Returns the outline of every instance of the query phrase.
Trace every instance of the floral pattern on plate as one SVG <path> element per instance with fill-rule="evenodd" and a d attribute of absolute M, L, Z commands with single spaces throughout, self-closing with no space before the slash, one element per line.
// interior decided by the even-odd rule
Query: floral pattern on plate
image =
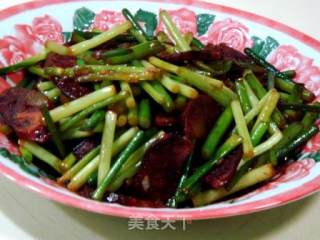
<path fill-rule="evenodd" d="M 200 36 L 200 40 L 205 43 L 210 43 L 214 44 L 225 43 L 230 47 L 234 48 L 242 52 L 246 47 L 251 47 L 253 43 L 249 35 L 249 28 L 243 24 L 228 17 L 227 19 L 220 21 L 215 22 L 209 29 L 206 35 Z"/>
<path fill-rule="evenodd" d="M 106 31 L 115 25 L 121 23 L 125 21 L 125 19 L 122 13 L 113 11 L 105 10 L 103 10 L 95 16 L 94 21 L 92 27 L 93 29 L 97 29 L 102 31 Z"/>
<path fill-rule="evenodd" d="M 62 24 L 51 16 L 47 14 L 43 16 L 35 17 L 31 24 L 32 25 L 22 24 L 15 25 L 16 36 L 6 36 L 0 39 L 0 66 L 7 66 L 21 61 L 33 55 L 42 49 L 46 41 L 55 41 L 59 43 L 63 43 L 63 31 Z M 215 21 L 206 26 L 207 32 L 204 34 L 198 34 L 197 23 L 198 19 L 197 14 L 193 11 L 185 8 L 181 8 L 176 10 L 170 10 L 169 13 L 182 33 L 192 33 L 205 43 L 210 43 L 217 44 L 223 42 L 232 47 L 242 52 L 245 47 L 253 47 L 253 41 L 249 27 L 237 20 L 230 17 Z M 320 68 L 314 64 L 313 59 L 305 56 L 295 47 L 288 45 L 280 45 L 267 56 L 268 61 L 281 71 L 288 70 L 295 70 L 297 74 L 295 81 L 300 83 L 304 83 L 307 88 L 315 93 L 319 101 L 320 99 Z M 289 165 L 284 169 L 284 174 L 258 189 L 240 198 L 241 199 L 248 198 L 258 194 L 275 188 L 282 184 L 292 181 L 296 181 L 307 176 L 316 164 L 315 160 L 311 158 L 305 158 Z M 104 31 L 125 20 L 120 12 L 108 10 L 104 10 L 95 15 L 90 29 L 96 29 Z M 0 92 L 10 87 L 10 84 L 17 84 L 23 77 L 22 71 L 7 75 L 11 82 L 0 77 Z M 320 134 L 319 134 L 311 140 L 304 149 L 304 153 L 315 152 L 319 151 L 320 147 Z M 0 148 L 6 148 L 12 153 L 19 154 L 18 149 L 2 134 L 0 134 Z M 155 32 L 157 32 L 165 30 L 164 25 L 160 20 Z"/>

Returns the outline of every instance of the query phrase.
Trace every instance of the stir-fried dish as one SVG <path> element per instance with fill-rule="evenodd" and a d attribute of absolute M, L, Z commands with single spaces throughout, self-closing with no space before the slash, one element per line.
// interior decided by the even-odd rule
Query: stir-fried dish
<path fill-rule="evenodd" d="M 34 175 L 56 180 L 58 184 L 85 197 L 100 201 L 140 207 L 169 207 L 176 208 L 204 206 L 271 180 L 282 166 L 292 161 L 290 156 L 297 154 L 310 138 L 318 132 L 315 122 L 320 106 L 314 102 L 314 95 L 303 86 L 292 81 L 295 75 L 294 71 L 281 72 L 260 57 L 249 47 L 242 53 L 223 44 L 215 45 L 204 45 L 190 34 L 182 35 L 166 11 L 161 11 L 160 16 L 168 32 L 159 32 L 153 37 L 147 36 L 128 10 L 124 8 L 123 13 L 127 21 L 104 32 L 90 31 L 86 32 L 74 31 L 71 40 L 63 45 L 48 41 L 42 52 L 20 63 L 0 69 L 1 74 L 24 70 L 26 78 L 18 86 L 10 88 L 0 94 L 0 131 L 19 146 L 20 156 L 14 156 L 2 149 L 1 152 L 15 159 L 23 169 Z"/>

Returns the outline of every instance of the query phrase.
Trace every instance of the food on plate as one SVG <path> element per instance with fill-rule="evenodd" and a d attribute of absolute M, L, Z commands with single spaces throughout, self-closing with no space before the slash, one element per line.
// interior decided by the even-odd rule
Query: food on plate
<path fill-rule="evenodd" d="M 160 17 L 167 33 L 160 31 L 154 36 L 147 35 L 128 9 L 124 9 L 122 13 L 126 21 L 103 32 L 95 31 L 74 31 L 70 40 L 64 44 L 47 40 L 43 51 L 19 63 L 0 69 L 1 75 L 23 70 L 28 80 L 6 90 L 0 94 L 0 131 L 19 146 L 20 156 L 15 156 L 2 149 L 1 153 L 14 158 L 24 170 L 34 175 L 54 179 L 62 186 L 85 197 L 100 201 L 138 207 L 169 207 L 174 208 L 197 207 L 209 204 L 272 179 L 278 168 L 291 161 L 291 156 L 297 153 L 319 131 L 315 124 L 320 107 L 314 100 L 315 96 L 301 84 L 291 81 L 295 71 L 281 72 L 249 48 L 241 52 L 222 43 L 204 45 L 190 33 L 182 34 L 166 10 L 161 10 Z"/>

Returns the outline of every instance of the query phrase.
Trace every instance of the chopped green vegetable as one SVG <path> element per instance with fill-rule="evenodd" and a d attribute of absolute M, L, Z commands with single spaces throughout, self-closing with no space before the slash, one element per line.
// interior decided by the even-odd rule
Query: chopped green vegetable
<path fill-rule="evenodd" d="M 246 113 L 251 109 L 251 105 L 249 97 L 247 93 L 246 87 L 245 86 L 244 81 L 243 79 L 239 79 L 238 81 L 237 79 L 235 86 L 236 86 L 237 94 L 238 94 L 242 109 L 244 113 Z"/>
<path fill-rule="evenodd" d="M 150 63 L 160 68 L 170 72 L 176 74 L 185 79 L 187 83 L 201 90 L 207 94 L 212 97 L 223 106 L 227 106 L 231 101 L 233 99 L 237 98 L 237 95 L 231 90 L 225 86 L 222 81 L 205 76 L 197 73 L 186 68 L 177 66 L 167 62 L 155 57 L 150 57 L 149 59 Z"/>
<path fill-rule="evenodd" d="M 50 81 L 46 81 L 44 82 L 40 82 L 37 84 L 37 88 L 42 92 L 49 90 L 50 90 L 56 87 L 54 83 Z"/>
<path fill-rule="evenodd" d="M 134 152 L 132 153 L 126 162 L 121 168 L 114 178 L 113 182 L 110 185 L 107 189 L 107 190 L 112 191 L 116 191 L 122 184 L 124 180 L 129 178 L 136 174 L 139 169 L 142 159 L 147 150 L 158 140 L 164 137 L 165 134 L 162 130 L 151 137 L 140 147 Z"/>
<path fill-rule="evenodd" d="M 137 126 L 139 122 L 138 115 L 138 110 L 137 108 L 133 108 L 129 110 L 128 117 L 128 122 L 130 126 Z"/>
<path fill-rule="evenodd" d="M 154 55 L 164 50 L 164 46 L 157 40 L 154 40 L 142 43 L 141 43 L 130 48 L 129 47 L 130 53 L 106 58 L 107 63 L 112 64 L 121 64 L 130 62 L 134 60 L 137 60 L 142 59 L 146 57 Z"/>
<path fill-rule="evenodd" d="M 253 73 L 252 71 L 247 71 L 244 73 L 244 77 L 256 95 L 260 100 L 267 92 L 264 88 L 260 81 L 259 81 Z M 272 118 L 280 128 L 284 128 L 286 122 L 281 112 L 276 108 L 274 112 L 273 113 Z"/>
<path fill-rule="evenodd" d="M 103 133 L 102 137 L 100 155 L 99 165 L 98 172 L 98 186 L 102 181 L 108 173 L 111 163 L 112 150 L 115 130 L 117 118 L 117 114 L 113 113 L 112 111 L 108 111 L 105 116 L 105 124 Z"/>
<path fill-rule="evenodd" d="M 130 29 L 130 33 L 140 42 L 142 43 L 147 41 L 148 38 L 145 32 L 136 20 L 129 10 L 125 8 L 125 9 L 122 10 L 122 13 L 127 20 L 132 24 L 132 29 Z"/>
<path fill-rule="evenodd" d="M 241 109 L 241 107 L 240 102 L 235 100 L 231 102 L 231 107 L 233 115 L 236 125 L 237 131 L 242 138 L 243 148 L 244 158 L 247 159 L 251 159 L 253 156 L 253 146 L 250 137 L 245 118 Z"/>
<path fill-rule="evenodd" d="M 139 107 L 139 111 L 138 118 L 139 124 L 142 128 L 146 129 L 150 127 L 151 125 L 151 116 L 150 101 L 147 99 L 142 99 L 140 102 Z"/>
<path fill-rule="evenodd" d="M 213 127 L 208 136 L 202 148 L 202 156 L 206 159 L 210 158 L 215 151 L 216 148 L 224 135 L 231 124 L 233 120 L 233 116 L 232 112 L 231 107 L 227 107 L 224 111 L 220 116 Z"/>
<path fill-rule="evenodd" d="M 56 53 L 60 55 L 71 55 L 71 52 L 69 48 L 54 41 L 47 41 L 45 44 L 45 48 L 49 51 L 47 52 L 52 52 Z"/>
<path fill-rule="evenodd" d="M 160 17 L 161 19 L 164 23 L 168 31 L 174 40 L 179 50 L 182 51 L 182 52 L 191 50 L 190 46 L 187 43 L 179 30 L 176 25 L 175 25 L 168 12 L 164 10 L 161 10 L 160 13 Z"/>
<path fill-rule="evenodd" d="M 65 172 L 69 170 L 74 164 L 76 161 L 77 160 L 75 155 L 71 152 L 72 153 L 68 154 L 62 162 L 61 165 L 62 170 L 63 168 L 63 172 Z"/>
<path fill-rule="evenodd" d="M 319 105 L 311 104 L 292 103 L 281 103 L 283 102 L 279 103 L 279 107 L 282 109 L 286 109 L 302 111 L 315 112 L 319 113 L 320 111 L 320 107 Z"/>
<path fill-rule="evenodd" d="M 70 182 L 67 186 L 68 189 L 72 191 L 76 191 L 80 188 L 87 182 L 89 178 L 96 170 L 98 168 L 100 159 L 99 156 L 97 156 L 93 159 L 83 168 L 72 178 Z"/>
<path fill-rule="evenodd" d="M 96 47 L 102 44 L 103 43 L 108 41 L 125 32 L 132 26 L 130 22 L 127 21 L 123 23 L 115 26 L 106 31 L 99 34 L 88 40 L 83 41 L 71 46 L 70 49 L 73 55 L 78 55 L 86 51 Z"/>
<path fill-rule="evenodd" d="M 62 163 L 60 159 L 42 147 L 37 144 L 33 142 L 23 140 L 19 140 L 19 145 L 28 150 L 29 152 L 40 160 L 48 164 L 49 165 L 59 173 L 62 173 L 61 164 Z"/>
<path fill-rule="evenodd" d="M 119 156 L 115 161 L 110 170 L 106 176 L 96 190 L 93 195 L 92 198 L 96 200 L 102 200 L 103 196 L 113 179 L 119 171 L 120 170 L 122 165 L 126 162 L 131 154 L 140 146 L 142 142 L 144 137 L 144 133 L 143 131 L 139 131 L 125 149 Z"/>
<path fill-rule="evenodd" d="M 183 170 L 183 173 L 178 184 L 177 189 L 173 197 L 168 200 L 167 205 L 172 208 L 176 208 L 178 203 L 178 201 L 177 200 L 181 198 L 184 194 L 182 188 L 186 181 L 188 177 L 191 170 L 191 168 L 194 156 L 193 151 L 188 158 L 188 159 Z"/>
<path fill-rule="evenodd" d="M 250 171 L 242 177 L 238 183 L 228 191 L 227 190 L 223 188 L 215 190 L 210 190 L 201 193 L 192 198 L 193 204 L 197 207 L 209 204 L 222 198 L 249 187 L 268 180 L 272 178 L 275 174 L 275 171 L 271 164 L 267 164 L 265 165 L 260 167 L 256 169 L 254 169 Z"/>
<path fill-rule="evenodd" d="M 20 145 L 19 150 L 20 152 L 22 157 L 27 163 L 31 163 L 33 160 L 33 156 L 31 152 L 25 148 L 21 146 Z"/>
<path fill-rule="evenodd" d="M 101 110 L 97 110 L 99 111 L 94 112 L 84 123 L 80 130 L 85 131 L 94 129 L 94 126 L 95 128 L 97 124 L 104 120 L 105 115 L 105 111 Z"/>
<path fill-rule="evenodd" d="M 162 105 L 164 109 L 166 112 L 170 112 L 173 111 L 174 107 L 174 103 L 170 95 L 169 94 L 162 85 L 158 82 L 154 82 L 152 85 L 155 90 L 163 97 L 163 101 Z"/>
<path fill-rule="evenodd" d="M 129 83 L 125 82 L 121 82 L 120 85 L 122 91 L 125 91 L 129 93 L 129 95 L 126 100 L 126 104 L 129 109 L 135 108 L 136 107 L 136 103 L 131 87 Z"/>
<path fill-rule="evenodd" d="M 275 86 L 275 73 L 273 72 L 268 72 L 268 88 L 269 90 L 274 88 Z"/>
<path fill-rule="evenodd" d="M 111 57 L 118 56 L 126 54 L 128 54 L 132 53 L 132 49 L 128 48 L 119 48 L 115 49 L 109 50 L 103 53 L 102 56 L 102 57 L 106 59 Z"/>
<path fill-rule="evenodd" d="M 198 49 L 203 49 L 204 47 L 204 46 L 198 39 L 194 38 L 193 38 L 191 42 L 191 44 L 197 48 Z"/>
<path fill-rule="evenodd" d="M 51 100 L 55 101 L 61 94 L 61 90 L 58 88 L 56 87 L 48 91 L 45 91 L 44 94 L 45 95 Z"/>
<path fill-rule="evenodd" d="M 4 73 L 14 72 L 24 68 L 27 68 L 45 59 L 48 53 L 47 50 L 43 50 L 43 51 L 39 53 L 16 64 L 1 68 L 0 70 L 0 74 L 6 74 Z"/>
<path fill-rule="evenodd" d="M 314 126 L 310 126 L 309 128 L 304 130 L 297 135 L 295 139 L 294 139 L 290 142 L 283 148 L 278 151 L 277 154 L 277 158 L 279 159 L 283 158 L 287 156 L 294 151 L 304 144 L 316 134 L 320 131 L 319 130 L 318 127 Z"/>
<path fill-rule="evenodd" d="M 30 66 L 28 69 L 29 72 L 33 74 L 41 77 L 45 79 L 49 78 L 48 77 L 48 75 L 46 75 L 44 69 L 36 66 Z"/>
<path fill-rule="evenodd" d="M 77 99 L 70 102 L 61 106 L 57 107 L 50 111 L 50 114 L 54 122 L 56 122 L 66 117 L 72 116 L 74 114 L 90 106 L 116 94 L 116 90 L 114 86 L 109 86 L 96 91 Z"/>
<path fill-rule="evenodd" d="M 45 120 L 45 122 L 52 137 L 52 139 L 58 150 L 61 158 L 65 157 L 66 153 L 65 148 L 60 137 L 60 134 L 53 121 L 50 115 L 48 108 L 45 105 L 41 110 L 43 116 Z"/>
<path fill-rule="evenodd" d="M 187 195 L 190 191 L 190 190 L 198 180 L 211 170 L 214 165 L 217 164 L 218 161 L 235 148 L 242 142 L 242 138 L 237 135 L 233 134 L 226 140 L 224 144 L 220 147 L 219 148 L 213 157 L 212 157 L 206 162 L 195 170 L 195 171 L 184 183 L 181 188 L 183 192 L 183 193 Z"/>

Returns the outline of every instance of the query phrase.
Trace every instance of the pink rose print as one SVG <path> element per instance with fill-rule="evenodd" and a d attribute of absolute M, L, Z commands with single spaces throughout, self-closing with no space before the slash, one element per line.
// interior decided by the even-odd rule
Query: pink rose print
<path fill-rule="evenodd" d="M 283 45 L 279 47 L 271 54 L 271 55 L 268 60 L 269 62 L 275 66 L 278 70 L 283 71 L 288 70 L 292 70 L 292 69 L 296 70 L 298 74 L 303 71 L 303 70 L 312 66 L 312 64 L 313 60 L 302 55 L 301 55 L 295 47 L 287 45 Z"/>
<path fill-rule="evenodd" d="M 305 177 L 309 174 L 311 168 L 315 165 L 315 161 L 313 159 L 309 158 L 301 160 L 292 163 L 286 167 L 285 171 L 280 177 L 275 180 L 276 183 L 284 183 L 292 181 L 295 181 Z"/>
<path fill-rule="evenodd" d="M 266 191 L 271 190 L 277 187 L 277 183 L 273 182 L 270 182 L 249 193 L 244 195 L 245 196 L 241 196 L 235 199 L 237 201 L 241 201 L 245 200 L 262 193 Z"/>
<path fill-rule="evenodd" d="M 310 66 L 312 67 L 307 68 L 300 72 L 298 77 L 299 78 L 295 79 L 301 83 L 304 83 L 306 88 L 311 91 L 315 94 L 317 98 L 316 101 L 319 101 L 320 99 L 320 68 L 315 66 Z"/>
<path fill-rule="evenodd" d="M 9 141 L 7 137 L 2 133 L 0 131 L 0 148 L 4 148 L 8 150 L 9 152 L 13 154 L 20 155 L 20 153 L 17 147 Z"/>
<path fill-rule="evenodd" d="M 173 21 L 177 26 L 180 31 L 184 34 L 188 33 L 189 32 L 193 33 L 195 36 L 197 33 L 197 27 L 196 14 L 192 11 L 189 10 L 185 8 L 180 8 L 182 9 L 174 10 L 169 10 L 168 12 L 171 17 Z M 159 24 L 156 30 L 156 32 L 163 31 L 167 33 L 166 28 L 163 22 L 160 20 Z"/>
<path fill-rule="evenodd" d="M 297 74 L 296 79 L 297 82 L 304 83 L 309 80 L 309 75 L 315 72 L 314 71 L 312 64 L 313 64 L 313 60 L 312 59 L 302 55 L 298 51 L 295 47 L 287 45 L 283 45 L 279 47 L 269 56 L 268 60 L 269 62 L 274 65 L 277 69 L 281 71 L 290 70 L 295 70 Z M 309 74 L 305 74 L 308 70 Z"/>
<path fill-rule="evenodd" d="M 2 62 L 3 65 L 6 66 L 14 64 L 24 60 L 25 58 L 30 56 L 30 50 L 23 42 L 16 38 L 11 36 L 7 36 L 2 39 L 0 39 L 0 53 L 3 59 Z"/>
<path fill-rule="evenodd" d="M 15 27 L 19 38 L 24 40 L 25 41 L 30 41 L 31 43 L 32 49 L 38 51 L 39 47 L 44 45 L 46 41 L 51 40 L 49 41 L 54 41 L 59 43 L 63 43 L 62 28 L 61 24 L 50 16 L 49 15 L 45 15 L 42 17 L 35 17 L 32 23 L 32 26 L 26 25 L 16 25 Z"/>
<path fill-rule="evenodd" d="M 283 71 L 291 69 L 296 71 L 297 75 L 296 76 L 295 81 L 305 84 L 305 87 L 314 93 L 319 101 L 320 95 L 320 68 L 313 65 L 313 60 L 301 54 L 295 47 L 287 45 L 282 45 L 275 50 L 268 59 L 269 62 L 275 66 L 278 70 Z"/>
<path fill-rule="evenodd" d="M 37 36 L 40 42 L 44 43 L 49 40 L 54 41 L 59 43 L 63 43 L 62 28 L 62 27 L 59 22 L 52 18 L 48 15 L 46 15 L 42 17 L 38 17 L 34 19 L 32 25 L 33 31 Z"/>
<path fill-rule="evenodd" d="M 269 62 L 279 69 L 281 71 L 292 69 L 296 70 L 297 75 L 295 79 L 297 82 L 305 84 L 305 87 L 311 91 L 316 95 L 318 102 L 320 99 L 320 68 L 313 65 L 313 60 L 300 54 L 295 47 L 291 46 L 284 45 L 276 49 L 269 59 Z M 320 150 L 320 134 L 317 134 L 314 138 L 310 140 L 304 148 L 302 152 L 314 152 Z"/>
<path fill-rule="evenodd" d="M 102 31 L 106 31 L 112 27 L 112 26 L 116 25 L 125 21 L 125 19 L 123 15 L 119 12 L 103 10 L 98 14 L 95 17 L 93 25 L 93 29 L 97 29 Z"/>
<path fill-rule="evenodd" d="M 234 48 L 240 51 L 243 51 L 245 47 L 251 47 L 253 43 L 248 34 L 250 30 L 246 26 L 239 22 L 235 21 L 230 18 L 220 21 L 216 21 L 209 29 L 207 33 L 199 38 L 202 42 L 207 43 L 217 44 L 222 43 L 226 43 L 230 47 Z"/>
<path fill-rule="evenodd" d="M 7 36 L 0 40 L 0 66 L 6 66 L 14 64 L 20 62 L 34 54 L 39 51 L 47 40 L 55 41 L 61 43 L 63 42 L 62 32 L 62 28 L 60 24 L 55 20 L 48 15 L 43 16 L 35 18 L 32 23 L 32 26 L 26 25 L 16 25 L 17 37 Z M 9 73 L 8 77 L 15 83 L 19 83 L 23 77 L 23 72 Z"/>
<path fill-rule="evenodd" d="M 310 169 L 316 165 L 314 164 L 316 164 L 314 160 L 310 158 L 305 158 L 307 159 L 300 160 L 292 163 L 287 166 L 286 165 L 283 173 L 279 173 L 269 182 L 257 189 L 243 196 L 241 196 L 235 199 L 232 200 L 235 201 L 242 201 L 250 198 L 254 196 L 273 189 L 278 187 L 281 183 L 287 183 L 287 182 L 299 180 L 305 177 L 310 174 Z"/>
<path fill-rule="evenodd" d="M 11 36 L 7 36 L 2 39 L 0 39 L 0 66 L 5 66 L 12 65 L 19 62 L 24 60 L 25 58 L 30 57 L 32 53 L 28 47 L 23 42 L 16 38 Z M 23 76 L 23 72 L 14 72 L 16 73 L 12 73 L 8 74 L 8 76 L 14 83 L 18 83 L 22 80 Z"/>

